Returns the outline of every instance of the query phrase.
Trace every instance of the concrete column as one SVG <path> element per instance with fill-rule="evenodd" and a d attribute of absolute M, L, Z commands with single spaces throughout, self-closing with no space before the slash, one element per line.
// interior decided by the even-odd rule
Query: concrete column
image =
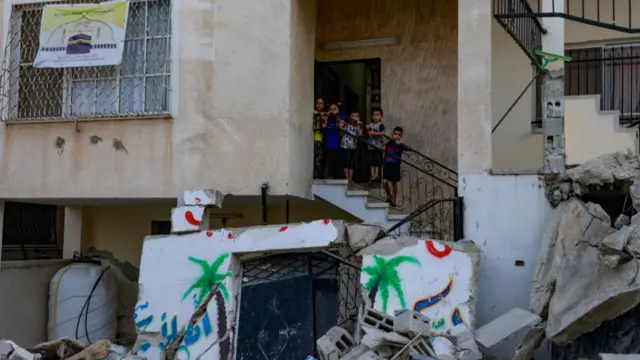
<path fill-rule="evenodd" d="M 80 252 L 82 243 L 82 231 L 83 209 L 81 206 L 64 207 L 64 213 L 63 258 L 68 259 L 72 258 L 75 252 Z"/>
<path fill-rule="evenodd" d="M 458 171 L 460 175 L 486 173 L 492 168 L 492 128 L 491 85 L 492 41 L 491 37 L 492 11 L 491 0 L 459 0 L 458 5 L 458 159 Z"/>
<path fill-rule="evenodd" d="M 544 143 L 543 148 L 543 165 L 545 173 L 562 173 L 565 169 L 564 111 L 564 61 L 557 61 L 549 64 L 547 68 L 548 72 L 543 76 L 543 94 L 542 98 Z M 564 18 L 543 18 L 543 24 L 549 33 L 543 35 L 542 42 L 543 51 L 564 56 Z M 542 0 L 542 12 L 564 12 L 564 1 Z"/>

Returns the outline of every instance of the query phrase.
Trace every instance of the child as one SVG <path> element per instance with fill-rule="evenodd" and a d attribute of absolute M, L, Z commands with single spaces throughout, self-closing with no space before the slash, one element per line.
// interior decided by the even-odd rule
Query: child
<path fill-rule="evenodd" d="M 324 114 L 326 119 L 325 106 L 325 102 L 322 97 L 318 97 L 315 102 L 313 129 L 314 129 L 314 178 L 321 178 L 323 171 L 323 134 L 321 130 L 322 116 Z"/>
<path fill-rule="evenodd" d="M 359 112 L 355 111 L 351 111 L 349 119 L 349 123 L 345 124 L 344 120 L 340 122 L 340 127 L 343 132 L 341 143 L 341 148 L 344 174 L 349 184 L 353 185 L 353 175 L 355 162 L 355 158 L 358 140 L 358 137 L 362 135 L 361 121 Z"/>
<path fill-rule="evenodd" d="M 402 127 L 397 126 L 393 129 L 392 140 L 385 144 L 383 164 L 383 183 L 387 196 L 386 202 L 392 206 L 396 206 L 395 202 L 397 194 L 397 185 L 401 178 L 401 158 L 406 146 L 402 143 L 403 135 L 403 131 Z"/>
<path fill-rule="evenodd" d="M 368 151 L 369 155 L 371 176 L 370 181 L 372 182 L 380 180 L 380 169 L 382 162 L 383 155 L 382 151 L 384 144 L 385 132 L 385 128 L 382 122 L 383 110 L 378 108 L 372 110 L 372 123 L 367 126 L 369 141 Z"/>
<path fill-rule="evenodd" d="M 339 176 L 340 162 L 339 152 L 340 148 L 340 131 L 339 124 L 344 118 L 340 115 L 339 108 L 337 103 L 330 103 L 329 112 L 327 119 L 323 121 L 322 125 L 324 153 L 325 169 L 325 178 L 332 179 Z"/>

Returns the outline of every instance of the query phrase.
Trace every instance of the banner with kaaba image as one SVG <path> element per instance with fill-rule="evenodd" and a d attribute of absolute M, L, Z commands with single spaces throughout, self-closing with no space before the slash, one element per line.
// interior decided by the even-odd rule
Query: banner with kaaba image
<path fill-rule="evenodd" d="M 43 7 L 38 51 L 34 63 L 35 68 L 62 68 L 113 65 L 119 65 L 122 60 L 129 4 L 128 0 L 117 0 L 97 4 L 47 5 Z"/>

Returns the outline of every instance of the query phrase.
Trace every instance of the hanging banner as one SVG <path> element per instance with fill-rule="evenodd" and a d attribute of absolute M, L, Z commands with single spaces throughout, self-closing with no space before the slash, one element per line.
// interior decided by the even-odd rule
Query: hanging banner
<path fill-rule="evenodd" d="M 95 66 L 112 65 L 119 65 L 122 59 L 129 4 L 127 0 L 118 0 L 96 4 L 54 5 L 44 5 L 42 14 L 38 53 L 34 62 L 34 68 L 61 68 Z"/>

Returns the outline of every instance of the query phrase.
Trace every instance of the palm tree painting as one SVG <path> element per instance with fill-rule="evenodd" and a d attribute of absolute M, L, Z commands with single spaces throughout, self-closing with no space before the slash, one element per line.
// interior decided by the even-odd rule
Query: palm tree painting
<path fill-rule="evenodd" d="M 229 296 L 227 288 L 225 285 L 225 279 L 232 276 L 231 272 L 222 273 L 218 273 L 219 268 L 229 256 L 229 253 L 224 253 L 219 256 L 210 264 L 205 260 L 189 256 L 188 260 L 200 266 L 202 270 L 200 277 L 191 285 L 183 295 L 182 300 L 186 299 L 192 291 L 198 291 L 196 302 L 198 307 L 214 285 L 218 284 L 218 290 L 215 295 L 216 306 L 217 310 L 217 326 L 218 338 L 222 338 L 225 334 L 227 327 L 226 311 L 225 302 L 228 301 Z M 228 338 L 219 343 L 220 349 L 220 359 L 227 359 L 230 349 L 230 343 Z"/>
<path fill-rule="evenodd" d="M 409 263 L 421 266 L 420 261 L 413 257 L 404 255 L 386 259 L 373 255 L 375 265 L 365 267 L 361 270 L 370 276 L 364 287 L 369 291 L 369 297 L 371 301 L 371 306 L 373 307 L 376 297 L 379 291 L 382 302 L 382 312 L 386 313 L 389 299 L 390 290 L 394 291 L 400 303 L 402 309 L 407 309 L 400 277 L 397 270 L 398 266 L 404 263 Z"/>

